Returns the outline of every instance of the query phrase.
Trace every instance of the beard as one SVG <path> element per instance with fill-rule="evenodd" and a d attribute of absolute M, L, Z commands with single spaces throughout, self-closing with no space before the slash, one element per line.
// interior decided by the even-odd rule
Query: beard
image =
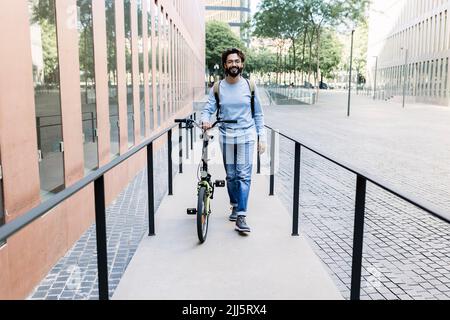
<path fill-rule="evenodd" d="M 228 75 L 234 78 L 238 76 L 242 73 L 243 69 L 243 68 L 236 67 L 232 67 L 230 68 L 226 68 L 225 71 L 226 75 Z"/>

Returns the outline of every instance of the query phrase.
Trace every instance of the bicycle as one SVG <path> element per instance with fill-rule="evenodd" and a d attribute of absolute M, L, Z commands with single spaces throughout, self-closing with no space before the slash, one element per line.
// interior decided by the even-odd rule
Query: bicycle
<path fill-rule="evenodd" d="M 201 244 L 206 240 L 209 222 L 209 217 L 211 213 L 211 200 L 213 199 L 215 187 L 225 187 L 225 180 L 217 180 L 212 183 L 212 177 L 208 170 L 208 149 L 209 141 L 215 137 L 208 134 L 207 131 L 202 128 L 200 124 L 191 119 L 175 119 L 175 123 L 184 123 L 187 125 L 181 128 L 191 129 L 194 125 L 201 129 L 202 133 L 200 137 L 203 141 L 202 154 L 202 158 L 198 168 L 201 168 L 201 174 L 199 179 L 197 172 L 198 183 L 197 186 L 197 208 L 187 208 L 187 215 L 196 215 L 197 234 Z M 220 120 L 220 119 L 213 123 L 210 129 L 214 128 L 218 123 L 237 123 L 237 120 Z"/>

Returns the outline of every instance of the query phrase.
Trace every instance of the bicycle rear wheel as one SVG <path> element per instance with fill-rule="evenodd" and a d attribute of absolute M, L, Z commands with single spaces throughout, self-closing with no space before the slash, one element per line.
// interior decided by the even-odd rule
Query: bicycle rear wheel
<path fill-rule="evenodd" d="M 209 216 L 206 210 L 207 210 L 206 205 L 206 187 L 202 186 L 204 187 L 201 187 L 198 193 L 197 214 L 197 232 L 200 243 L 202 243 L 206 240 L 208 228 Z"/>

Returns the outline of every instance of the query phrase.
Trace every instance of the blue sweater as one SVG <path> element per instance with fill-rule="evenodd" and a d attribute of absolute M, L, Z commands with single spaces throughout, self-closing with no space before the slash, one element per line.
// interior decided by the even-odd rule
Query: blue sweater
<path fill-rule="evenodd" d="M 230 84 L 225 80 L 220 81 L 219 94 L 219 100 L 221 105 L 219 117 L 223 120 L 237 120 L 237 124 L 229 124 L 221 123 L 219 127 L 220 128 L 221 138 L 225 137 L 228 142 L 232 138 L 242 138 L 248 141 L 256 141 L 256 134 L 260 137 L 260 141 L 266 142 L 266 131 L 264 127 L 264 117 L 263 110 L 261 105 L 257 88 L 255 87 L 255 113 L 253 119 L 251 109 L 251 92 L 247 82 L 242 76 L 236 84 Z M 214 88 L 211 88 L 207 102 L 201 113 L 201 122 L 211 122 L 211 116 L 216 113 L 217 109 L 214 93 Z"/>

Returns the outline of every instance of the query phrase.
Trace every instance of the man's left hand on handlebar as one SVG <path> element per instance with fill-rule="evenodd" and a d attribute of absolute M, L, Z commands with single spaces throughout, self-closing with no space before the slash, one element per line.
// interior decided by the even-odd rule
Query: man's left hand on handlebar
<path fill-rule="evenodd" d="M 208 122 L 202 122 L 202 128 L 203 130 L 207 130 L 211 128 L 212 126 L 212 124 Z"/>

